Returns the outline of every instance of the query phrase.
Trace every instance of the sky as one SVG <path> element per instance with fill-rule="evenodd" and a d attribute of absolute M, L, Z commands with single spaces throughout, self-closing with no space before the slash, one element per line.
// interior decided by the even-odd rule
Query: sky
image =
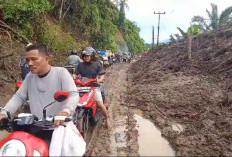
<path fill-rule="evenodd" d="M 136 23 L 137 26 L 141 29 L 140 33 L 140 37 L 144 39 L 146 43 L 152 43 L 152 28 L 154 25 L 154 30 L 155 44 L 157 40 L 157 35 L 158 29 L 157 31 L 158 21 L 158 14 L 154 14 L 154 12 L 159 12 L 161 13 L 166 12 L 160 15 L 160 22 L 159 41 L 164 41 L 170 38 L 169 35 L 178 33 L 180 34 L 177 28 L 178 27 L 185 31 L 190 26 L 191 18 L 198 15 L 208 18 L 206 10 L 207 9 L 211 12 L 211 7 L 210 3 L 213 3 L 217 5 L 219 14 L 225 9 L 230 6 L 232 6 L 232 0 L 128 0 L 127 3 L 130 9 L 126 9 L 126 18 Z"/>

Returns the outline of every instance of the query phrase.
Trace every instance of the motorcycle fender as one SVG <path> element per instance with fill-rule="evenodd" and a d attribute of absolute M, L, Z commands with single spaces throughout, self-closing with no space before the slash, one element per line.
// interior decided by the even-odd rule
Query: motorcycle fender
<path fill-rule="evenodd" d="M 26 156 L 34 156 L 34 150 L 38 151 L 39 152 L 41 156 L 48 156 L 48 146 L 46 142 L 44 140 L 37 137 L 33 135 L 23 131 L 15 131 L 11 133 L 6 137 L 6 138 L 1 141 L 0 142 L 0 149 L 7 141 L 15 139 L 19 140 L 24 143 L 24 144 L 26 148 Z"/>

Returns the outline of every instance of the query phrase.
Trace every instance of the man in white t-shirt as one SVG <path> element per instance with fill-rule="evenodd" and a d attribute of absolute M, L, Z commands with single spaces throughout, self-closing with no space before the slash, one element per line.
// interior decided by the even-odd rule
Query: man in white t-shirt
<path fill-rule="evenodd" d="M 4 108 L 8 110 L 12 116 L 19 108 L 20 108 L 24 101 L 28 99 L 30 100 L 30 107 L 31 113 L 35 115 L 40 119 L 43 117 L 43 108 L 50 103 L 54 101 L 54 96 L 55 92 L 60 91 L 68 91 L 70 95 L 68 99 L 62 102 L 57 102 L 46 108 L 48 116 L 53 116 L 57 115 L 62 116 L 68 116 L 72 114 L 75 110 L 79 99 L 79 95 L 77 92 L 76 86 L 72 77 L 66 69 L 62 67 L 54 67 L 49 64 L 50 55 L 45 45 L 38 44 L 36 45 L 31 45 L 26 48 L 26 59 L 29 65 L 31 72 L 27 76 L 23 82 L 21 86 L 14 95 L 9 101 Z M 55 120 L 55 125 L 57 126 L 61 125 L 65 121 L 59 120 Z M 6 117 L 6 113 L 0 113 L 0 120 L 5 117 Z"/>

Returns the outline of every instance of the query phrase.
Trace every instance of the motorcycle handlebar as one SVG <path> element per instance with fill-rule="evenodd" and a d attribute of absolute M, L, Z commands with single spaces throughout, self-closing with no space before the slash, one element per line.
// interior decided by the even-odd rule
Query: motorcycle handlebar
<path fill-rule="evenodd" d="M 91 85 L 93 83 L 97 83 L 97 79 L 95 78 L 89 78 L 85 81 L 83 82 L 81 78 L 76 78 L 75 81 L 76 85 L 87 86 Z"/>
<path fill-rule="evenodd" d="M 0 130 L 4 130 L 9 122 L 9 119 L 5 117 L 6 118 L 1 119 L 0 122 Z"/>
<path fill-rule="evenodd" d="M 56 116 L 53 118 L 53 122 L 55 120 L 65 120 L 63 121 L 68 122 L 72 120 L 72 117 L 62 116 Z"/>

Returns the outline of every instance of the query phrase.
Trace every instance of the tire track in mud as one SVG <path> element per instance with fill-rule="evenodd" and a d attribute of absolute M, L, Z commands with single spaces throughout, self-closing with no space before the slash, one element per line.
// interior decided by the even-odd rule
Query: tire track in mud
<path fill-rule="evenodd" d="M 136 126 L 136 122 L 134 118 L 134 114 L 131 110 L 130 111 L 125 103 L 125 98 L 126 100 L 125 94 L 127 91 L 127 70 L 130 64 L 120 63 L 122 64 L 117 64 L 111 67 L 107 71 L 106 78 L 104 82 L 104 87 L 107 93 L 107 103 L 109 107 L 110 119 L 112 123 L 113 129 L 112 131 L 108 131 L 106 127 L 106 123 L 104 118 L 102 118 L 94 129 L 93 133 L 91 137 L 90 141 L 87 146 L 86 156 L 138 156 L 138 145 L 137 140 L 138 132 L 135 127 Z"/>

